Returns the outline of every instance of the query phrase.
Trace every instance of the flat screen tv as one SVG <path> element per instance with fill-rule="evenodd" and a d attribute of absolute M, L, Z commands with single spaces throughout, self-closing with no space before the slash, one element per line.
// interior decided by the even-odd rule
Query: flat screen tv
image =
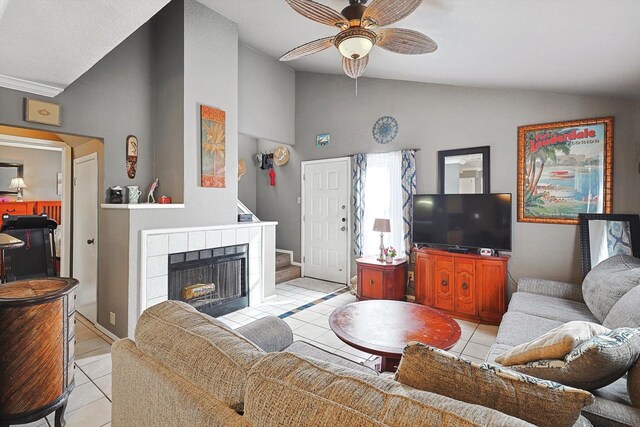
<path fill-rule="evenodd" d="M 466 248 L 490 248 L 495 250 L 511 251 L 511 194 L 507 193 L 499 194 L 457 194 L 413 195 L 413 243 L 434 246 L 442 246 Z"/>

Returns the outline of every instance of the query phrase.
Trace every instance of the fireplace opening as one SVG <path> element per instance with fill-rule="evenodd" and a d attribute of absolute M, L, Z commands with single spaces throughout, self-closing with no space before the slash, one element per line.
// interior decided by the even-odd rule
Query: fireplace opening
<path fill-rule="evenodd" d="M 198 310 L 214 317 L 218 317 L 248 306 L 248 244 L 179 253 L 169 255 L 168 278 L 168 299 L 173 300 L 180 300 L 188 303 Z"/>

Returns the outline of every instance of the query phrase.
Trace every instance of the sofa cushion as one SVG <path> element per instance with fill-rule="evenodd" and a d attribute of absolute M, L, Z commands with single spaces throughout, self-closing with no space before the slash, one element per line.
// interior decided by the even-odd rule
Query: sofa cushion
<path fill-rule="evenodd" d="M 514 347 L 502 344 L 495 344 L 493 345 L 492 345 L 486 357 L 485 358 L 485 362 L 490 363 L 496 363 L 495 359 L 500 355 Z"/>
<path fill-rule="evenodd" d="M 621 297 L 615 304 L 609 312 L 603 323 L 604 326 L 613 329 L 623 327 L 640 327 L 640 311 L 638 308 L 640 301 L 640 286 L 636 286 Z"/>
<path fill-rule="evenodd" d="M 594 267 L 586 276 L 582 284 L 583 295 L 585 302 L 593 314 L 600 322 L 604 322 L 607 316 L 617 302 L 628 292 L 640 284 L 640 259 L 627 255 L 617 255 L 603 261 Z"/>
<path fill-rule="evenodd" d="M 548 381 L 541 380 L 490 364 L 479 365 L 460 358 L 448 352 L 413 341 L 406 346 L 396 375 L 397 381 L 412 387 L 451 397 L 455 399 L 492 408 L 539 426 L 548 427 L 563 426 L 572 427 L 580 416 L 581 408 L 594 402 L 594 397 L 588 392 Z"/>
<path fill-rule="evenodd" d="M 304 341 L 295 341 L 294 343 L 287 347 L 284 351 L 296 354 L 305 357 L 309 357 L 351 369 L 371 375 L 377 376 L 378 372 L 368 367 L 337 355 L 328 352 Z"/>
<path fill-rule="evenodd" d="M 565 322 L 580 320 L 588 322 L 603 323 L 593 316 L 586 304 L 579 302 L 549 296 L 523 292 L 516 292 L 512 297 L 509 306 L 509 311 L 524 313 L 543 318 Z"/>
<path fill-rule="evenodd" d="M 145 310 L 138 321 L 135 332 L 136 344 L 140 350 L 159 361 L 173 371 L 236 410 L 241 411 L 244 397 L 245 382 L 251 367 L 266 354 L 254 344 L 219 321 L 196 310 L 188 304 L 177 301 L 166 301 Z"/>
<path fill-rule="evenodd" d="M 623 376 L 637 359 L 640 352 L 640 329 L 632 328 L 619 328 L 608 333 L 597 336 L 580 344 L 562 360 L 543 360 L 510 367 L 513 369 L 536 377 L 558 382 L 569 386 L 581 388 L 587 390 L 594 390 L 610 384 Z"/>
<path fill-rule="evenodd" d="M 324 427 L 347 426 L 412 426 L 418 424 L 428 426 L 530 426 L 525 422 L 485 407 L 463 403 L 447 397 L 410 388 L 382 376 L 373 376 L 316 360 L 308 359 L 289 353 L 270 353 L 254 366 L 249 376 L 245 401 L 245 417 L 254 425 L 264 427 L 320 426 Z"/>
<path fill-rule="evenodd" d="M 631 403 L 637 408 L 640 408 L 640 358 L 638 358 L 630 369 L 627 376 L 627 389 Z"/>
<path fill-rule="evenodd" d="M 596 323 L 580 321 L 571 321 L 551 330 L 538 338 L 530 342 L 521 344 L 510 349 L 496 358 L 495 361 L 505 366 L 518 365 L 534 361 L 548 359 L 562 359 L 578 345 L 584 341 L 592 338 L 597 335 L 609 332 L 611 330 Z"/>
<path fill-rule="evenodd" d="M 627 391 L 627 381 L 623 378 L 620 379 L 609 385 L 594 391 L 595 401 L 592 405 L 588 406 L 583 409 L 583 415 L 592 422 L 595 426 L 640 426 L 640 409 L 636 408 L 631 405 Z"/>
<path fill-rule="evenodd" d="M 496 339 L 496 343 L 510 346 L 514 346 L 534 340 L 545 333 L 563 324 L 564 322 L 539 317 L 523 313 L 508 311 L 503 317 Z"/>

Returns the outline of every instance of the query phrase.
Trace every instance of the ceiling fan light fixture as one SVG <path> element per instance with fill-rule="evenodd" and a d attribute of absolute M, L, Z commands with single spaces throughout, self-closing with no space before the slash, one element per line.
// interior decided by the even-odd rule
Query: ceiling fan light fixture
<path fill-rule="evenodd" d="M 344 57 L 350 59 L 357 59 L 365 57 L 371 51 L 377 40 L 376 34 L 372 31 L 357 27 L 353 27 L 342 32 L 336 36 L 335 45 Z"/>

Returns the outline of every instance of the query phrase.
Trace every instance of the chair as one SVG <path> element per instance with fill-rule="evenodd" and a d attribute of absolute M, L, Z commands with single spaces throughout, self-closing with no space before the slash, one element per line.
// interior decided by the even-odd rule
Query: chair
<path fill-rule="evenodd" d="M 55 260 L 55 246 L 54 231 L 57 227 L 56 222 L 50 219 L 46 215 L 12 216 L 5 214 L 2 218 L 2 224 L 0 231 L 21 240 L 25 243 L 23 247 L 13 250 L 5 255 L 5 262 L 2 267 L 8 281 L 21 280 L 46 277 L 54 277 L 58 275 Z"/>

